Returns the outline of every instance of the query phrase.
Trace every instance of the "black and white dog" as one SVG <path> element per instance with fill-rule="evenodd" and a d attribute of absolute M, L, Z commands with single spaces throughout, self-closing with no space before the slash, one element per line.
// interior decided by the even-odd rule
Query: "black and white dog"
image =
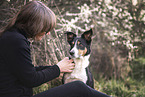
<path fill-rule="evenodd" d="M 64 33 L 67 34 L 67 41 L 70 45 L 71 49 L 70 47 L 70 52 L 69 52 L 71 57 L 74 61 L 75 65 L 75 69 L 70 73 L 65 73 L 63 76 L 62 82 L 65 84 L 66 83 L 78 80 L 82 81 L 91 87 L 94 88 L 94 83 L 92 75 L 88 67 L 89 65 L 89 60 L 91 49 L 90 51 L 91 39 L 93 33 L 91 28 L 90 30 L 85 32 L 80 36 L 82 37 L 77 37 L 77 35 L 72 32 L 68 32 Z"/>

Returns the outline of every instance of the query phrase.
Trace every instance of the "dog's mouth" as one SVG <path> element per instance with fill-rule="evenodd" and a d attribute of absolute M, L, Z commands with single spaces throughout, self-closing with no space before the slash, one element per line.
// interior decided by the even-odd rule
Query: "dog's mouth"
<path fill-rule="evenodd" d="M 74 56 L 74 52 L 70 52 L 70 55 L 73 56 Z"/>
<path fill-rule="evenodd" d="M 70 52 L 69 51 L 70 57 L 75 58 L 75 53 L 74 52 Z"/>
<path fill-rule="evenodd" d="M 81 57 L 81 55 L 77 55 L 77 56 L 74 54 L 69 54 L 69 57 L 72 58 L 76 58 L 77 59 Z"/>
<path fill-rule="evenodd" d="M 69 54 L 70 59 L 71 58 L 75 58 L 74 54 L 72 55 L 73 54 Z"/>

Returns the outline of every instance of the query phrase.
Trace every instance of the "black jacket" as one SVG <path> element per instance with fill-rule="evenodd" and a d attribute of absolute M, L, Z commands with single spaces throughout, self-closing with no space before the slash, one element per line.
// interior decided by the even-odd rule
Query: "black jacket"
<path fill-rule="evenodd" d="M 33 64 L 32 63 L 30 52 L 30 44 L 28 40 L 27 39 L 26 34 L 24 31 L 14 28 L 10 30 L 5 32 L 0 38 L 0 97 L 28 97 L 32 96 L 33 92 L 32 93 L 32 88 L 40 85 L 57 77 L 60 75 L 60 70 L 58 66 L 57 65 L 51 66 L 44 66 L 35 68 Z"/>

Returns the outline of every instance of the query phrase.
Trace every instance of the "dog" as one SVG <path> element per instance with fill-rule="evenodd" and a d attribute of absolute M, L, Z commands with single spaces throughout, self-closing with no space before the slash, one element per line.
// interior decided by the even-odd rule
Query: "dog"
<path fill-rule="evenodd" d="M 90 71 L 88 65 L 89 67 L 89 63 L 90 51 L 91 53 L 90 47 L 92 39 L 91 39 L 93 32 L 91 28 L 89 31 L 85 31 L 81 36 L 82 37 L 77 37 L 77 35 L 75 33 L 71 32 L 65 32 L 66 35 L 67 33 L 67 42 L 69 43 L 70 47 L 70 52 L 69 50 L 70 58 L 72 58 L 74 60 L 75 66 L 74 70 L 70 73 L 64 73 L 62 80 L 62 82 L 63 84 L 78 80 L 82 81 L 83 82 L 89 86 L 93 88 L 94 88 L 94 83 L 92 73 Z"/>

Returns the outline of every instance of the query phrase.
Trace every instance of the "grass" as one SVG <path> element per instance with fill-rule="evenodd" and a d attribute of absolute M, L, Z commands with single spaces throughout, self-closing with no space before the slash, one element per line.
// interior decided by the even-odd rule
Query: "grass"
<path fill-rule="evenodd" d="M 99 79 L 97 82 L 95 79 L 95 89 L 99 91 L 103 92 L 109 95 L 112 95 L 114 97 L 145 97 L 145 82 L 143 81 L 139 81 L 139 82 L 136 80 L 130 79 L 132 78 L 128 78 L 125 80 L 119 80 L 113 79 L 109 80 L 105 80 L 102 78 L 103 79 Z M 36 94 L 42 92 L 51 88 L 59 85 L 60 84 L 62 83 L 58 81 L 60 81 L 61 80 L 56 80 L 50 83 L 46 83 L 40 86 L 33 89 L 35 95 Z M 56 82 L 56 86 L 55 84 Z"/>
<path fill-rule="evenodd" d="M 137 81 L 130 78 L 126 79 L 125 81 L 121 80 L 114 80 L 116 79 L 108 80 L 106 81 L 102 79 L 97 82 L 95 82 L 95 89 L 105 93 L 109 95 L 112 95 L 114 97 L 145 97 L 145 83 L 144 81 L 140 82 Z"/>

